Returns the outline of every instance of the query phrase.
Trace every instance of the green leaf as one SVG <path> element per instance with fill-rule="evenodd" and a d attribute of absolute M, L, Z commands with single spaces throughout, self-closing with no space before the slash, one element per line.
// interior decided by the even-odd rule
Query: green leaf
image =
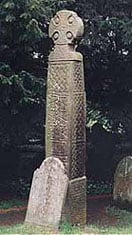
<path fill-rule="evenodd" d="M 10 14 L 6 16 L 5 21 L 8 22 L 12 22 L 16 20 L 16 19 L 12 14 L 11 16 Z"/>
<path fill-rule="evenodd" d="M 7 1 L 4 5 L 4 8 L 9 9 L 14 9 L 15 7 L 15 6 L 14 2 L 10 0 L 11 1 Z"/>

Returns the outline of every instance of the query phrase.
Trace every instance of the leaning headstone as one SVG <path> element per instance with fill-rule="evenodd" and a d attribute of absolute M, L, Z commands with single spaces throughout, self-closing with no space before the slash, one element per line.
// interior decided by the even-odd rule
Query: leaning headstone
<path fill-rule="evenodd" d="M 128 207 L 132 209 L 132 156 L 128 156 L 128 157 L 123 158 L 119 163 L 116 170 L 114 178 L 114 183 L 113 198 L 116 204 L 117 205 L 125 207 Z"/>
<path fill-rule="evenodd" d="M 62 218 L 67 219 L 74 224 L 86 224 L 86 184 L 85 167 L 86 145 L 86 136 L 85 132 L 86 120 L 86 98 L 84 84 L 83 59 L 82 54 L 76 51 L 77 44 L 83 34 L 84 28 L 82 21 L 75 12 L 64 10 L 58 12 L 51 20 L 49 27 L 49 35 L 52 39 L 54 43 L 54 47 L 49 56 L 48 78 L 47 85 L 47 98 L 46 121 L 46 158 L 51 156 L 59 159 L 64 163 L 65 171 L 69 179 L 69 188 L 66 201 L 63 210 Z M 80 216 L 76 216 L 78 212 Z"/>
<path fill-rule="evenodd" d="M 28 223 L 45 226 L 50 227 L 58 227 L 61 217 L 63 206 L 65 199 L 67 191 L 68 183 L 68 179 L 65 173 L 64 172 L 64 168 L 63 164 L 59 159 L 55 158 L 49 157 L 41 164 L 40 168 L 35 171 L 34 173 L 32 185 L 30 193 L 28 207 L 25 222 Z"/>

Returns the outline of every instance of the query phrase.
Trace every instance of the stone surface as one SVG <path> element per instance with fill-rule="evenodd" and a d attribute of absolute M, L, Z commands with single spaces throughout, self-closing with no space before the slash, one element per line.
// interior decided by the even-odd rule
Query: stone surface
<path fill-rule="evenodd" d="M 30 193 L 28 207 L 25 222 L 28 223 L 45 226 L 52 227 L 58 227 L 61 217 L 63 205 L 66 196 L 68 184 L 68 179 L 66 175 L 64 173 L 64 168 L 63 164 L 59 159 L 55 158 L 49 157 L 41 164 L 40 168 L 35 171 L 34 174 Z"/>
<path fill-rule="evenodd" d="M 77 178 L 70 181 L 69 184 L 66 201 L 63 209 L 62 218 L 61 220 L 63 221 L 67 221 L 75 225 L 85 225 L 87 221 L 87 207 L 86 188 L 86 178 L 85 176 L 83 177 Z"/>
<path fill-rule="evenodd" d="M 64 10 L 58 12 L 51 20 L 49 27 L 49 35 L 52 39 L 54 43 L 54 47 L 49 56 L 48 69 L 47 94 L 46 117 L 46 158 L 51 157 L 59 158 L 63 162 L 65 169 L 65 173 L 67 174 L 69 181 L 69 188 L 62 214 L 62 220 L 69 218 L 69 222 L 77 224 L 86 224 L 86 184 L 85 169 L 86 147 L 86 97 L 84 84 L 83 57 L 80 53 L 76 52 L 77 43 L 83 34 L 84 28 L 82 21 L 75 12 Z"/>
<path fill-rule="evenodd" d="M 66 10 L 61 10 L 63 11 L 59 11 L 51 20 L 49 28 L 49 36 L 51 37 L 55 44 L 61 45 L 68 44 L 75 44 L 75 40 L 78 40 L 82 36 L 84 31 L 84 27 L 83 23 L 81 19 L 75 12 Z"/>
<path fill-rule="evenodd" d="M 86 185 L 85 168 L 86 146 L 86 97 L 84 85 L 83 59 L 82 55 L 75 50 L 78 42 L 83 34 L 84 28 L 82 20 L 78 17 L 76 13 L 71 11 L 64 10 L 58 12 L 51 20 L 49 27 L 49 35 L 52 39 L 54 43 L 54 47 L 49 56 L 48 67 L 47 94 L 46 103 L 46 134 L 45 138 L 46 144 L 46 159 L 41 166 L 39 170 L 35 171 L 31 190 L 26 218 L 26 222 L 33 223 L 31 224 L 58 226 L 60 221 L 61 220 L 69 218 L 69 222 L 76 224 L 85 224 L 87 211 L 86 208 Z M 68 192 L 66 195 L 67 188 L 68 186 Z"/>
<path fill-rule="evenodd" d="M 116 170 L 114 178 L 114 184 L 113 197 L 115 201 L 121 205 L 125 204 L 127 205 L 131 205 L 132 207 L 132 156 L 128 156 L 128 157 L 123 158 L 119 163 Z"/>
<path fill-rule="evenodd" d="M 76 46 L 78 41 L 82 35 L 84 29 L 82 20 L 79 18 L 75 12 L 65 10 L 57 13 L 50 23 L 49 28 L 49 35 L 53 40 L 55 45 L 53 50 L 49 56 L 48 78 L 47 87 L 47 99 L 46 122 L 46 158 L 51 156 L 59 158 L 63 162 L 65 167 L 65 171 L 69 178 L 69 179 L 73 179 L 77 177 L 83 177 L 85 174 L 86 136 L 85 130 L 86 120 L 86 102 L 84 84 L 83 59 L 81 54 L 75 51 Z M 68 36 L 71 34 L 71 37 Z"/>

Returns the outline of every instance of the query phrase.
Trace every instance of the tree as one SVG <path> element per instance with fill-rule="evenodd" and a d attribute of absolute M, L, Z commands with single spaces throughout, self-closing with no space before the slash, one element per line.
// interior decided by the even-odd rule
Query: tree
<path fill-rule="evenodd" d="M 8 144 L 12 145 L 20 141 L 18 137 L 18 129 L 20 129 L 20 117 L 24 120 L 21 115 L 25 113 L 24 110 L 31 114 L 31 110 L 37 107 L 45 107 L 45 88 L 47 72 L 47 58 L 51 45 L 48 35 L 48 26 L 49 20 L 56 10 L 65 6 L 70 1 L 58 0 L 8 0 L 2 0 L 0 3 L 0 57 L 0 108 L 2 115 L 0 133 L 3 138 L 1 138 L 1 146 Z M 23 133 L 24 128 L 23 124 L 19 132 Z M 41 129 L 43 124 L 41 120 Z M 4 127 L 8 125 L 8 129 Z"/>
<path fill-rule="evenodd" d="M 88 177 L 91 176 L 96 179 L 103 178 L 109 179 L 113 177 L 117 164 L 125 155 L 131 154 L 132 150 L 132 146 L 131 142 L 132 138 L 132 72 L 132 4 L 131 0 L 88 0 L 90 1 L 82 0 L 77 0 L 75 9 L 83 19 L 85 24 L 85 35 L 83 40 L 79 49 L 84 54 L 85 70 L 85 76 L 87 95 L 87 129 L 88 133 L 87 166 Z"/>
<path fill-rule="evenodd" d="M 132 111 L 131 107 L 132 101 L 132 69 L 131 65 L 132 61 L 132 2 L 129 0 L 108 1 L 110 0 L 88 0 L 90 1 L 82 0 L 76 0 L 76 4 L 75 9 L 83 19 L 85 23 L 85 36 L 79 49 L 84 53 L 85 65 L 85 72 L 87 93 L 88 109 L 88 113 L 87 117 L 88 121 L 88 126 L 91 126 L 98 122 L 108 131 L 119 133 L 128 132 L 132 123 L 131 115 Z"/>
<path fill-rule="evenodd" d="M 7 116 L 12 115 L 16 116 L 27 107 L 41 106 L 45 101 L 45 89 L 47 70 L 47 57 L 51 47 L 51 43 L 48 37 L 48 25 L 50 19 L 56 11 L 65 8 L 76 11 L 83 18 L 85 25 L 85 33 L 79 49 L 84 55 L 87 98 L 87 108 L 88 112 L 87 119 L 87 123 L 88 127 L 92 127 L 94 123 L 98 122 L 108 131 L 121 133 L 128 130 L 131 123 L 131 93 L 132 87 L 131 80 L 132 70 L 131 66 L 132 50 L 132 5 L 131 0 L 99 0 L 58 0 L 2 0 L 0 4 L 0 25 L 1 29 L 0 42 L 0 93 L 1 91 L 0 106 L 1 110 L 5 109 L 9 112 Z"/>

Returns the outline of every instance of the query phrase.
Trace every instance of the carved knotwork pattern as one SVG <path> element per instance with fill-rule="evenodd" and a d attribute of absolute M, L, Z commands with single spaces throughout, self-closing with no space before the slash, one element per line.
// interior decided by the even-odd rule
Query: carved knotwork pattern
<path fill-rule="evenodd" d="M 84 105 L 85 107 L 84 100 L 84 93 L 80 94 L 75 94 L 73 97 L 73 113 L 72 130 L 72 140 L 84 140 L 85 136 L 84 137 L 85 129 L 85 109 Z"/>
<path fill-rule="evenodd" d="M 74 179 L 75 178 L 84 176 L 85 168 L 85 157 L 84 159 L 85 153 L 85 147 L 84 142 L 77 142 L 79 143 L 75 142 L 77 143 L 72 143 L 72 155 L 71 168 L 70 172 L 71 176 L 71 179 Z"/>
<path fill-rule="evenodd" d="M 83 66 L 82 62 L 75 62 L 73 66 L 73 75 L 74 73 L 73 80 L 73 102 L 72 121 L 72 145 L 71 160 L 71 164 L 70 175 L 71 179 L 72 179 L 83 176 L 85 173 L 85 117 L 85 107 L 86 109 L 85 102 L 84 84 L 83 77 Z"/>
<path fill-rule="evenodd" d="M 78 62 L 74 63 L 73 70 L 74 71 L 73 74 L 74 72 L 73 80 L 74 78 L 73 83 L 73 91 L 76 92 L 82 92 L 84 89 L 83 73 L 83 67 L 82 62 Z"/>
<path fill-rule="evenodd" d="M 59 141 L 61 146 L 61 142 L 64 141 L 65 141 L 65 145 L 67 145 L 68 137 L 68 114 L 67 110 L 68 100 L 68 96 L 64 96 L 54 95 L 53 94 L 48 97 L 47 107 L 48 105 L 48 113 L 47 128 L 47 132 L 48 144 L 50 147 L 50 142 L 52 142 L 52 144 L 52 148 L 49 147 L 49 150 L 52 151 L 52 154 L 57 154 L 57 148 L 55 147 L 56 150 L 53 150 L 54 146 L 55 145 L 59 146 L 58 147 L 58 156 L 61 152 L 60 149 L 59 144 L 53 144 L 54 143 L 56 143 L 53 141 Z M 65 151 L 63 151 L 63 147 L 62 146 L 62 151 L 65 156 Z M 64 146 L 64 143 L 63 144 Z"/>
<path fill-rule="evenodd" d="M 50 65 L 49 69 L 49 73 L 48 90 L 50 92 L 54 92 L 59 93 L 68 92 L 68 78 L 67 80 L 69 68 L 69 64 L 63 63 L 65 64 L 54 64 Z"/>
<path fill-rule="evenodd" d="M 67 105 L 68 100 L 68 96 L 64 96 L 52 95 L 48 98 L 48 111 L 47 130 L 47 157 L 53 156 L 59 158 L 64 163 L 65 169 L 66 170 L 67 170 L 68 158 L 69 154 L 67 146 L 68 146 L 69 138 L 68 119 Z"/>
<path fill-rule="evenodd" d="M 48 100 L 47 102 L 49 117 L 48 119 L 50 120 L 51 116 L 53 118 L 54 122 L 58 122 L 58 120 L 56 120 L 57 116 L 60 120 L 61 119 L 65 120 L 68 114 L 67 113 L 68 97 L 67 95 L 62 95 L 52 94 L 52 96 L 51 94 L 49 98 L 48 96 Z"/>
<path fill-rule="evenodd" d="M 85 108 L 84 97 L 84 93 L 76 95 L 73 96 L 73 104 L 74 104 L 73 108 L 73 112 L 72 129 L 72 144 L 71 163 L 71 167 L 70 172 L 72 180 L 73 179 L 77 177 L 80 177 L 84 175 L 85 163 Z"/>
<path fill-rule="evenodd" d="M 69 106 L 68 99 L 68 91 L 69 86 L 68 82 L 69 64 L 67 63 L 62 64 L 58 64 L 52 63 L 54 64 L 50 64 L 49 69 L 48 86 L 47 107 L 47 124 L 46 122 L 47 130 L 47 147 L 46 156 L 49 157 L 51 156 L 59 158 L 64 164 L 66 172 L 67 170 L 69 151 L 68 147 L 69 139 L 69 124 L 68 117 L 69 119 L 68 104 Z"/>
<path fill-rule="evenodd" d="M 49 67 L 48 88 L 47 107 L 48 117 L 46 127 L 47 125 L 47 147 L 46 156 L 48 157 L 53 156 L 59 158 L 64 164 L 66 173 L 68 173 L 69 166 L 70 164 L 70 170 L 69 175 L 71 179 L 78 177 L 84 176 L 85 160 L 85 98 L 83 76 L 83 67 L 82 62 L 76 62 L 70 63 L 51 63 Z"/>

